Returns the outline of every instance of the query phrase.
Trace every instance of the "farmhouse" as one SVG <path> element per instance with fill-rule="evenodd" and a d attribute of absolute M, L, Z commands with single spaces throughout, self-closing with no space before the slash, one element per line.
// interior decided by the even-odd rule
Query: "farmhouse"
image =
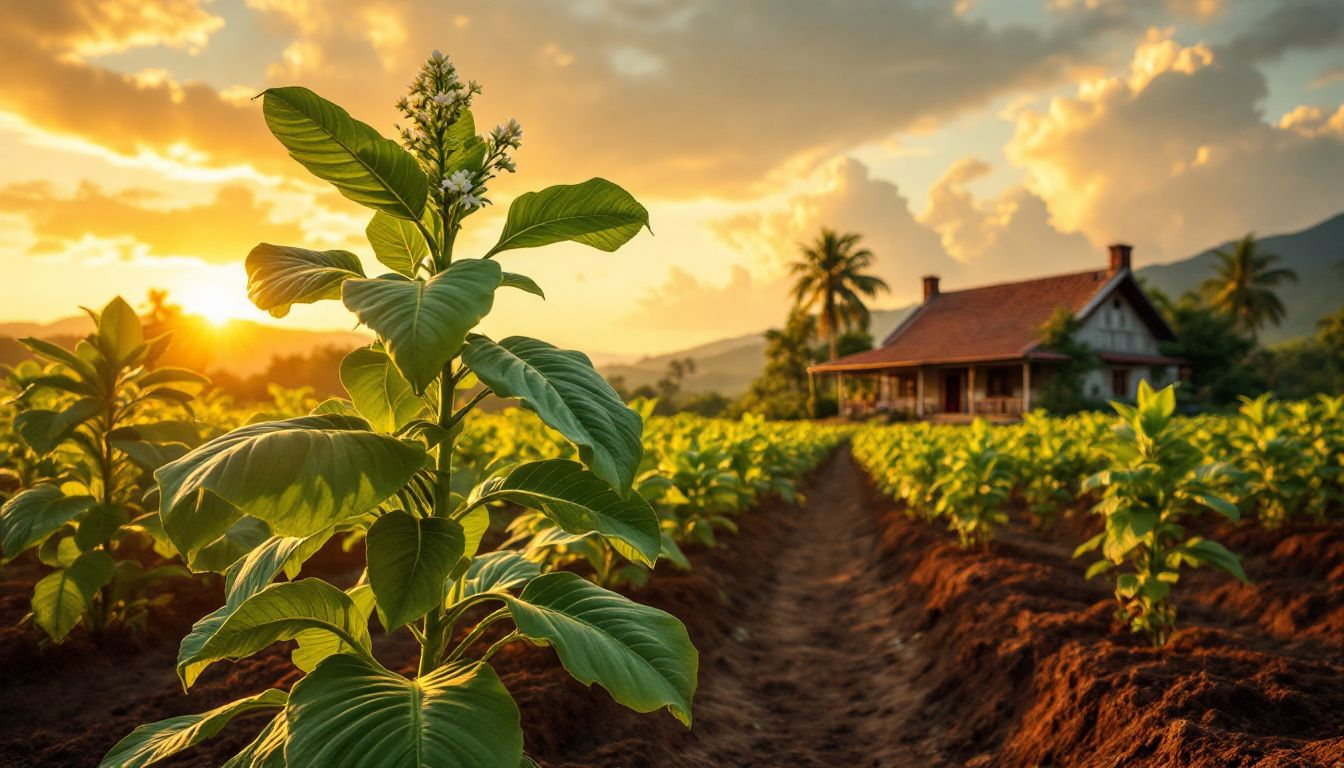
<path fill-rule="evenodd" d="M 954 291 L 941 290 L 938 276 L 923 277 L 923 302 L 877 348 L 809 367 L 809 373 L 838 375 L 842 413 L 897 412 L 924 418 L 958 419 L 976 416 L 1014 418 L 1031 409 L 1052 366 L 1068 358 L 1039 344 L 1039 330 L 1061 306 L 1070 310 L 1081 325 L 1075 338 L 1097 350 L 1102 365 L 1088 373 L 1083 390 L 1094 399 L 1132 399 L 1142 378 L 1158 386 L 1176 380 L 1182 360 L 1160 354 L 1158 342 L 1174 339 L 1173 333 L 1131 273 L 1131 245 L 1117 244 L 1109 247 L 1109 268 Z"/>

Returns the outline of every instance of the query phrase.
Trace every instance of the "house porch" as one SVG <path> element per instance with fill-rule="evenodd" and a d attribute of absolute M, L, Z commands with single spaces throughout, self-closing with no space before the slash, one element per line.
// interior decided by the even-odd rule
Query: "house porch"
<path fill-rule="evenodd" d="M 950 422 L 969 421 L 978 417 L 996 421 L 1016 421 L 1034 406 L 1033 362 L 1020 360 L 970 364 L 897 366 L 863 370 L 837 371 L 840 415 L 848 417 L 859 417 L 892 414 L 912 418 Z"/>

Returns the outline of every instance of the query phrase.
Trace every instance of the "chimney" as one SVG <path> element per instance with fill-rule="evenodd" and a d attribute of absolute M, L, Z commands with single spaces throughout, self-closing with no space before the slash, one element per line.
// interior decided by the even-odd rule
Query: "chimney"
<path fill-rule="evenodd" d="M 939 285 L 940 278 L 935 275 L 927 275 L 922 278 L 923 286 L 923 298 L 925 303 L 940 294 Z"/>
<path fill-rule="evenodd" d="M 1132 246 L 1128 244 L 1117 243 L 1109 246 L 1109 267 L 1108 276 L 1114 276 L 1122 271 L 1127 271 L 1131 269 L 1131 258 Z"/>

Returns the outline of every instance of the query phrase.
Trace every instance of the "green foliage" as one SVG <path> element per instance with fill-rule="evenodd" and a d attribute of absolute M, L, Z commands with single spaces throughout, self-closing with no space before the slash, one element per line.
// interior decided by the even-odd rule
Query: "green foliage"
<path fill-rule="evenodd" d="M 1104 559 L 1090 567 L 1088 576 L 1114 572 L 1124 621 L 1161 643 L 1169 634 L 1177 615 L 1169 593 L 1184 566 L 1212 565 L 1242 578 L 1237 560 L 1213 541 L 1185 534 L 1190 517 L 1210 509 L 1233 520 L 1252 515 L 1268 528 L 1299 520 L 1336 521 L 1344 511 L 1344 395 L 1283 404 L 1268 396 L 1246 401 L 1236 416 L 1175 417 L 1175 386 L 1155 392 L 1144 382 L 1137 406 L 1114 404 L 1123 422 L 1090 411 L 1059 419 L 1032 412 L 1020 424 L 997 427 L 922 423 L 865 427 L 853 438 L 853 451 L 879 490 L 903 502 L 908 514 L 931 520 L 945 519 L 965 545 L 985 540 L 1017 501 L 1040 527 L 1052 527 L 1058 518 L 1091 507 L 1106 520 L 1105 530 L 1078 549 L 1079 553 L 1100 549 Z"/>
<path fill-rule="evenodd" d="M 1085 376 L 1099 365 L 1099 359 L 1092 347 L 1076 338 L 1082 324 L 1069 309 L 1060 307 L 1038 331 L 1037 338 L 1043 348 L 1064 355 L 1067 359 L 1053 364 L 1041 385 L 1040 406 L 1053 413 L 1072 413 L 1085 409 L 1089 404 L 1084 388 Z"/>
<path fill-rule="evenodd" d="M 764 335 L 766 342 L 766 364 L 761 374 L 752 384 L 737 406 L 737 410 L 747 413 L 755 413 L 769 419 L 799 419 L 808 417 L 810 397 L 807 366 L 819 360 L 811 348 L 816 335 L 816 318 L 806 312 L 795 309 L 789 315 L 784 327 L 767 331 Z"/>
<path fill-rule="evenodd" d="M 32 548 L 65 553 L 51 563 L 57 569 L 36 584 L 32 604 L 34 621 L 58 643 L 82 620 L 96 633 L 113 623 L 141 623 L 150 604 L 144 590 L 154 581 L 182 572 L 170 569 L 143 570 L 138 563 L 122 565 L 127 551 L 157 540 L 158 517 L 141 506 L 149 473 L 186 452 L 202 436 L 197 426 L 181 419 L 207 379 L 191 371 L 155 365 L 169 342 L 167 337 L 146 339 L 141 320 L 124 300 L 115 297 L 101 312 L 91 312 L 96 329 L 71 350 L 34 338 L 23 342 L 45 365 L 27 365 L 11 373 L 21 390 L 14 400 L 18 412 L 12 420 L 30 467 L 43 466 L 39 476 L 27 477 L 31 484 L 0 507 L 0 554 L 7 561 Z"/>
<path fill-rule="evenodd" d="M 1184 566 L 1211 565 L 1246 581 L 1239 559 L 1215 541 L 1187 535 L 1184 520 L 1198 509 L 1209 509 L 1235 520 L 1238 516 L 1237 507 L 1217 494 L 1216 485 L 1227 466 L 1206 461 L 1205 453 L 1184 437 L 1173 421 L 1176 404 L 1174 385 L 1155 393 L 1145 381 L 1140 384 L 1136 406 L 1113 405 L 1123 420 L 1115 428 L 1116 439 L 1110 447 L 1111 466 L 1087 479 L 1083 489 L 1101 489 L 1104 495 L 1093 511 L 1105 517 L 1105 530 L 1078 547 L 1076 555 L 1100 549 L 1104 558 L 1088 569 L 1088 577 L 1115 571 L 1117 617 L 1127 621 L 1133 631 L 1146 633 L 1155 646 L 1164 645 L 1176 623 L 1176 608 L 1170 594 Z"/>
<path fill-rule="evenodd" d="M 263 94 L 266 123 L 295 159 L 348 198 L 376 211 L 368 229 L 376 255 L 398 273 L 370 279 L 342 253 L 260 245 L 248 258 L 249 293 L 260 306 L 282 313 L 291 303 L 336 298 L 379 336 L 376 343 L 347 357 L 340 373 L 352 400 L 327 400 L 308 415 L 257 421 L 218 436 L 157 470 L 163 527 L 180 556 L 197 566 L 216 540 L 232 540 L 224 606 L 197 622 L 179 650 L 178 670 L 188 687 L 215 660 L 247 657 L 278 641 L 297 640 L 293 663 L 308 674 L 295 683 L 279 715 L 231 764 L 345 765 L 415 766 L 432 765 L 517 766 L 524 760 L 518 710 L 488 663 L 494 653 L 520 639 L 554 646 L 563 665 L 584 684 L 599 683 L 617 700 L 643 713 L 665 707 L 689 727 L 698 656 L 679 620 L 570 574 L 549 573 L 506 553 L 479 552 L 493 504 L 511 503 L 534 509 L 566 536 L 594 537 L 645 566 L 662 554 L 659 519 L 633 485 L 642 457 L 642 418 L 619 399 L 585 355 L 519 336 L 495 342 L 472 331 L 489 312 L 501 284 L 540 294 L 535 281 L 502 271 L 495 254 L 568 240 L 611 252 L 647 225 L 647 212 L 625 191 L 601 178 L 516 197 L 497 245 L 481 258 L 454 258 L 454 241 L 465 219 L 488 203 L 485 187 L 498 171 L 511 172 L 522 131 L 514 120 L 479 138 L 468 106 L 480 86 L 460 82 L 453 66 L 437 52 L 423 67 L 399 108 L 409 121 L 400 146 L 304 88 L 273 88 Z M 554 430 L 482 464 L 455 466 L 460 440 L 470 433 L 477 405 L 489 394 L 518 399 Z M 271 583 L 294 572 L 327 539 L 342 532 L 365 537 L 366 570 L 358 585 L 345 591 L 318 579 Z M 417 674 L 411 679 L 383 668 L 371 653 L 369 622 L 375 614 L 388 632 L 405 627 L 422 647 Z M 177 733 L 186 722 L 179 718 L 136 731 L 122 746 L 162 742 L 145 765 L 194 744 L 197 736 L 159 740 L 151 735 Z M 483 651 L 478 644 L 490 627 L 507 620 L 515 626 Z M 197 716 L 202 738 L 223 727 L 219 710 Z M 46 436 L 65 429 L 58 419 L 31 427 Z M 109 325 L 108 336 L 117 340 L 139 329 Z M 270 529 L 260 541 L 247 533 L 259 525 Z M 488 604 L 495 609 L 481 618 L 472 608 Z"/>
<path fill-rule="evenodd" d="M 813 242 L 801 248 L 800 260 L 790 265 L 794 277 L 793 296 L 796 309 L 817 312 L 817 332 L 829 344 L 830 360 L 839 356 L 838 339 L 843 330 L 868 328 L 870 315 L 864 300 L 876 298 L 878 294 L 889 290 L 884 280 L 867 272 L 873 265 L 876 258 L 872 252 L 859 246 L 861 235 L 854 233 L 841 234 L 824 227 Z"/>
<path fill-rule="evenodd" d="M 1187 294 L 1174 304 L 1159 295 L 1154 295 L 1176 337 L 1174 341 L 1162 342 L 1162 353 L 1189 361 L 1190 376 L 1183 386 L 1189 393 L 1189 399 L 1208 406 L 1219 406 L 1234 402 L 1237 396 L 1255 391 L 1260 387 L 1260 378 L 1250 362 L 1255 343 L 1238 331 L 1236 319 L 1231 315 L 1204 305 L 1196 294 Z"/>
<path fill-rule="evenodd" d="M 948 519 L 950 527 L 957 533 L 963 548 L 978 544 L 987 548 L 995 528 L 1006 523 L 1008 518 L 1004 505 L 1012 488 L 1013 477 L 1007 465 L 1007 458 L 1000 449 L 1000 439 L 983 420 L 977 419 L 970 428 L 968 435 L 949 451 L 943 463 L 943 474 L 929 489 L 938 497 L 934 510 Z"/>
<path fill-rule="evenodd" d="M 1268 324 L 1278 325 L 1286 314 L 1286 309 L 1274 289 L 1286 282 L 1297 282 L 1297 275 L 1293 270 L 1275 266 L 1280 260 L 1279 256 L 1262 250 L 1253 233 L 1248 233 L 1230 250 L 1216 251 L 1216 274 L 1202 284 L 1201 289 L 1211 306 L 1233 318 L 1239 330 L 1252 338 Z"/>

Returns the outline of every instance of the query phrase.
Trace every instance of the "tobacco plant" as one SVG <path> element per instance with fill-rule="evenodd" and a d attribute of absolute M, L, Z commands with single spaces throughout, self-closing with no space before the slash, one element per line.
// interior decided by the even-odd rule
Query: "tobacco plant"
<path fill-rule="evenodd" d="M 182 368 L 154 367 L 169 341 L 167 335 L 146 340 L 140 318 L 123 299 L 115 298 L 100 312 L 89 311 L 96 329 L 72 350 L 32 337 L 21 342 L 48 365 L 14 371 L 22 389 L 15 399 L 14 428 L 30 452 L 28 462 L 45 462 L 45 477 L 11 497 L 0 510 L 0 550 L 7 561 L 34 547 L 43 563 L 55 568 L 34 585 L 31 617 L 53 640 L 60 643 L 81 620 L 96 634 L 112 623 L 142 621 L 149 603 L 144 588 L 162 579 L 186 574 L 179 566 L 162 566 L 146 570 L 138 559 L 121 551 L 125 542 L 158 529 L 154 514 L 141 509 L 141 478 L 169 460 L 182 456 L 197 438 L 194 426 L 180 419 L 205 377 Z"/>
<path fill-rule="evenodd" d="M 226 604 L 197 623 L 180 648 L 177 671 L 188 688 L 215 661 L 249 656 L 278 641 L 297 640 L 293 661 L 306 674 L 287 691 L 272 689 L 205 712 L 141 727 L 114 746 L 103 766 L 147 766 L 213 735 L 240 713 L 268 711 L 273 719 L 227 766 L 459 766 L 517 768 L 525 759 L 518 709 L 489 662 L 515 640 L 553 646 L 564 667 L 583 684 L 599 683 L 619 702 L 641 713 L 665 707 L 689 727 L 698 657 L 680 621 L 566 572 L 546 572 L 513 551 L 479 551 L 492 503 L 505 502 L 538 511 L 567 533 L 600 535 L 629 560 L 652 565 L 660 550 L 657 517 L 631 486 L 641 456 L 641 418 L 621 401 L 584 354 L 518 335 L 497 341 L 472 330 L 490 312 L 496 290 L 507 288 L 542 295 L 534 280 L 502 270 L 499 259 L 512 250 L 570 241 L 613 252 L 648 225 L 647 211 L 623 189 L 601 178 L 526 194 L 513 200 L 497 243 L 478 258 L 460 258 L 453 246 L 465 221 L 489 202 L 486 188 L 497 172 L 510 172 L 522 132 L 514 120 L 478 137 L 469 105 L 480 86 L 459 81 L 455 68 L 437 51 L 421 69 L 399 108 L 405 118 L 400 145 L 303 87 L 271 88 L 260 96 L 267 126 L 295 160 L 348 198 L 374 210 L 367 232 L 375 256 L 392 273 L 368 278 L 354 253 L 260 244 L 246 258 L 250 298 L 279 317 L 294 304 L 337 298 L 379 338 L 341 363 L 341 376 L 352 402 L 329 401 L 307 416 L 249 424 L 210 441 L 157 471 L 163 527 L 179 552 L 189 555 L 242 519 L 262 520 L 274 534 L 226 569 Z M 482 397 L 516 398 L 574 445 L 578 457 L 521 462 L 482 479 L 464 493 L 454 490 L 454 444 Z M 366 530 L 366 571 L 358 586 L 346 591 L 314 577 L 272 584 L 338 530 Z M 416 673 L 409 678 L 384 666 L 374 655 L 368 626 L 374 613 L 387 631 L 409 631 L 421 647 Z M 458 396 L 475 380 L 475 394 Z"/>
<path fill-rule="evenodd" d="M 1206 462 L 1204 453 L 1185 438 L 1173 420 L 1176 403 L 1174 384 L 1156 393 L 1144 380 L 1139 387 L 1136 405 L 1112 404 L 1123 420 L 1114 428 L 1116 439 L 1108 448 L 1111 466 L 1085 480 L 1083 490 L 1101 489 L 1104 495 L 1092 511 L 1105 517 L 1105 529 L 1078 547 L 1075 556 L 1100 549 L 1103 558 L 1088 568 L 1086 578 L 1115 570 L 1115 594 L 1119 604 L 1117 619 L 1128 623 L 1132 631 L 1146 634 L 1155 647 L 1165 644 L 1176 623 L 1176 609 L 1171 594 L 1184 566 L 1212 566 L 1247 581 L 1239 559 L 1218 542 L 1187 534 L 1183 519 L 1201 509 L 1210 509 L 1234 521 L 1240 517 L 1236 506 L 1215 493 L 1215 485 L 1227 465 Z"/>
<path fill-rule="evenodd" d="M 948 453 L 942 476 L 932 487 L 938 498 L 936 510 L 948 519 L 950 528 L 956 532 L 963 549 L 976 545 L 987 549 L 996 528 L 1008 522 L 1007 512 L 1003 508 L 1014 484 L 1009 460 L 1000 448 L 1001 439 L 983 419 L 976 419 L 965 435 Z"/>

